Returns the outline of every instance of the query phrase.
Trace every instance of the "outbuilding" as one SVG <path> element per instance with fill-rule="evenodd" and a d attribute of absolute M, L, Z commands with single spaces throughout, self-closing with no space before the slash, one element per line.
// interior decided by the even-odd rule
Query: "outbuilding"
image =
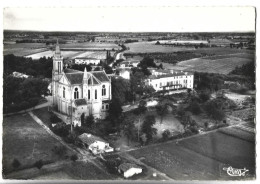
<path fill-rule="evenodd" d="M 142 173 L 142 168 L 139 166 L 135 164 L 131 163 L 124 163 L 120 165 L 119 164 L 118 171 L 119 173 L 124 175 L 125 178 L 128 178 L 133 176 L 133 175 Z"/>

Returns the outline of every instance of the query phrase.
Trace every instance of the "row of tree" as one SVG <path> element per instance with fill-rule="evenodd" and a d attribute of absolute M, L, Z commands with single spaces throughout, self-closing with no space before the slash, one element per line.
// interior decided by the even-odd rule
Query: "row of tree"
<path fill-rule="evenodd" d="M 10 75 L 8 75 L 4 74 L 3 79 L 3 109 L 4 113 L 14 112 L 35 106 L 41 100 L 42 96 L 43 95 L 47 95 L 48 93 L 48 82 L 38 78 L 26 78 L 28 79 L 20 78 L 16 78 Z"/>

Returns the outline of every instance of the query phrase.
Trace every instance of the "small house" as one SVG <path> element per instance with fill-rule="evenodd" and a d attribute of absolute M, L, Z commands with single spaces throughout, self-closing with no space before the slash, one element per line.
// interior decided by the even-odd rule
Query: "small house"
<path fill-rule="evenodd" d="M 103 153 L 112 152 L 114 151 L 114 148 L 110 147 L 109 144 L 110 143 L 107 143 L 102 139 L 101 138 L 90 134 L 84 133 L 80 135 L 79 138 L 88 148 L 91 152 L 95 155 Z"/>
<path fill-rule="evenodd" d="M 120 165 L 119 164 L 118 171 L 119 173 L 124 175 L 125 178 L 128 178 L 133 176 L 133 175 L 142 173 L 142 168 L 139 166 L 135 164 L 131 163 L 124 163 Z"/>

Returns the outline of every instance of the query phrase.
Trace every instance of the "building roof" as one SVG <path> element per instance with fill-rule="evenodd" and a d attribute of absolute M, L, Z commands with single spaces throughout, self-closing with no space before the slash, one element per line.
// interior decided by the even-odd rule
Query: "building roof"
<path fill-rule="evenodd" d="M 93 71 L 91 72 L 93 76 L 94 75 L 100 82 L 110 82 L 110 81 L 107 75 L 104 71 Z"/>
<path fill-rule="evenodd" d="M 92 60 L 100 60 L 100 59 L 88 57 L 77 57 L 74 59 L 79 59 Z"/>
<path fill-rule="evenodd" d="M 63 71 L 65 72 L 63 73 L 81 73 L 81 71 L 67 68 L 66 67 Z"/>
<path fill-rule="evenodd" d="M 87 101 L 84 99 L 76 99 L 74 102 L 76 106 L 80 106 L 87 105 Z"/>
<path fill-rule="evenodd" d="M 71 84 L 82 84 L 83 78 L 83 74 L 85 73 L 82 72 L 80 73 L 65 73 L 65 74 L 67 78 Z"/>
<path fill-rule="evenodd" d="M 87 76 L 88 84 L 91 85 L 95 85 L 99 84 L 103 82 L 110 82 L 110 81 L 107 75 L 104 71 L 94 71 L 90 72 L 87 72 Z M 84 72 L 79 71 L 77 70 L 69 69 L 65 69 L 64 72 L 66 76 L 71 84 L 82 84 L 83 82 L 83 80 Z"/>
<path fill-rule="evenodd" d="M 143 169 L 141 167 L 135 164 L 131 163 L 124 163 L 120 165 L 119 164 L 119 169 L 123 171 L 124 172 L 128 171 L 129 169 L 134 168 Z"/>
<path fill-rule="evenodd" d="M 78 137 L 83 143 L 84 143 L 88 145 L 90 145 L 97 141 L 104 142 L 106 142 L 101 138 L 90 134 L 84 133 L 82 134 Z"/>

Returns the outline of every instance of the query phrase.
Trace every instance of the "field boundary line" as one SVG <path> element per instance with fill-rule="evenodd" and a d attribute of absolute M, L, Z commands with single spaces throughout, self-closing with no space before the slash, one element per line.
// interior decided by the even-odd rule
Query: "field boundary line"
<path fill-rule="evenodd" d="M 161 175 L 163 177 L 168 180 L 174 180 L 174 179 L 168 176 L 166 176 L 168 175 L 164 173 L 160 171 L 159 171 L 156 169 L 148 165 L 137 159 L 125 152 L 126 153 L 120 154 L 120 155 L 128 160 L 133 160 L 133 161 L 145 166 L 146 167 L 152 171 L 152 172 L 156 172 L 156 173 Z"/>
<path fill-rule="evenodd" d="M 70 150 L 74 152 L 77 152 L 67 144 L 58 136 L 53 133 L 40 119 L 31 111 L 27 113 L 34 119 L 34 121 L 38 124 L 44 129 L 54 138 L 57 140 L 64 146 Z"/>

